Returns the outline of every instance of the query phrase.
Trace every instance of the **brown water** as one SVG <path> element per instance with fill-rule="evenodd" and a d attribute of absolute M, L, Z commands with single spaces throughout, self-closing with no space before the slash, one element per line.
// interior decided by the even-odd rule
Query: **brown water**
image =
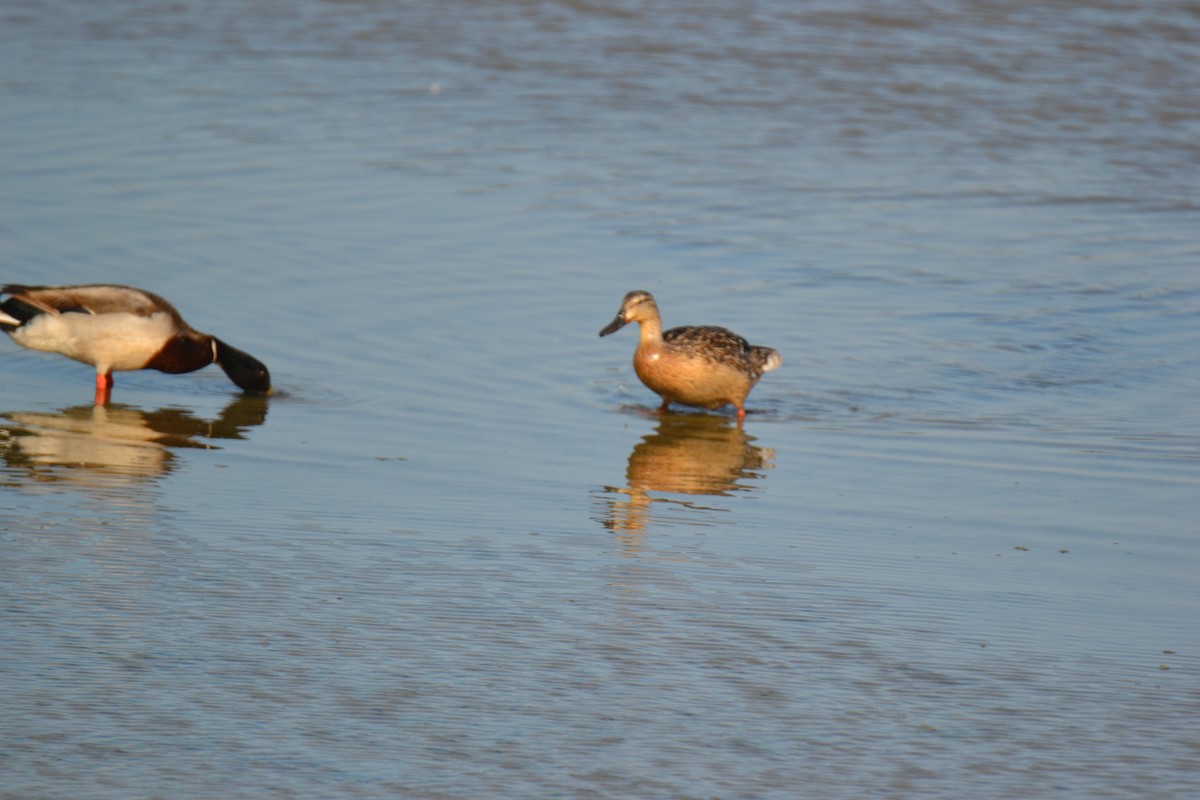
<path fill-rule="evenodd" d="M 267 401 L 239 401 L 221 372 L 119 374 L 111 407 L 93 409 L 88 368 L 0 341 L 0 720 L 0 797 L 548 798 L 1191 797 L 1200 792 L 1200 607 L 1196 587 L 1200 386 L 1200 16 L 1190 4 L 930 4 L 377 2 L 86 4 L 31 0 L 0 9 L 0 278 L 24 282 L 129 282 L 171 297 L 190 321 L 265 360 L 283 391 Z M 633 332 L 597 339 L 627 290 L 655 291 L 667 324 L 718 323 L 781 351 L 785 362 L 752 392 L 744 430 L 727 414 L 654 414 L 658 401 L 632 374 Z"/>

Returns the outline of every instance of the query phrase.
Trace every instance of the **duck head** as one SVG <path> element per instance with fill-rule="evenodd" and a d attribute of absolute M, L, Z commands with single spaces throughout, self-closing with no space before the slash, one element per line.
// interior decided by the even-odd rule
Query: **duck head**
<path fill-rule="evenodd" d="M 215 361 L 233 382 L 247 394 L 268 395 L 272 393 L 269 371 L 264 364 L 249 354 L 231 346 L 213 336 Z"/>
<path fill-rule="evenodd" d="M 659 312 L 653 296 L 649 292 L 638 290 L 630 292 L 624 297 L 621 308 L 616 317 L 598 335 L 602 337 L 615 332 L 628 323 L 659 318 Z"/>

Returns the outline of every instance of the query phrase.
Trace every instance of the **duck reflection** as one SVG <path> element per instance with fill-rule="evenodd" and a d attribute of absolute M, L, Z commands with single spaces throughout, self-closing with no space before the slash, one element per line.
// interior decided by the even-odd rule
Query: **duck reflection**
<path fill-rule="evenodd" d="M 215 419 L 205 419 L 182 407 L 147 411 L 123 404 L 83 405 L 52 412 L 0 412 L 0 454 L 9 470 L 23 472 L 30 481 L 88 483 L 100 478 L 154 479 L 169 473 L 173 464 L 173 448 L 216 448 L 208 439 L 242 439 L 249 428 L 264 424 L 268 400 L 262 397 L 239 397 L 226 406 Z"/>
<path fill-rule="evenodd" d="M 718 497 L 754 488 L 747 481 L 763 478 L 761 471 L 773 468 L 774 450 L 753 445 L 755 438 L 723 417 L 704 414 L 668 414 L 661 417 L 657 429 L 636 445 L 630 455 L 626 474 L 627 488 L 606 487 L 608 492 L 626 495 L 628 500 L 607 500 L 605 526 L 632 537 L 627 544 L 634 545 L 654 513 L 654 504 L 661 503 L 702 512 L 722 512 L 726 509 L 690 501 L 650 496 L 650 492 Z"/>

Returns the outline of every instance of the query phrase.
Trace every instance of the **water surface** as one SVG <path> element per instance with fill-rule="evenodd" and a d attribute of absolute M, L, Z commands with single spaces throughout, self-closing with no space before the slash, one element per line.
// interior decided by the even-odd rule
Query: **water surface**
<path fill-rule="evenodd" d="M 119 374 L 110 407 L 94 409 L 89 368 L 0 342 L 0 592 L 4 607 L 0 797 L 249 797 L 1193 797 L 1200 789 L 1197 560 L 1200 356 L 1198 18 L 1189 5 L 800 4 L 476 3 L 305 2 L 251 7 L 221 0 L 111 5 L 25 0 L 1 11 L 0 242 L 5 279 L 24 283 L 127 282 L 167 295 L 191 322 L 266 361 L 281 392 L 266 401 L 241 400 L 221 372 Z M 654 291 L 667 324 L 724 324 L 785 358 L 750 395 L 748 420 L 683 410 L 663 416 L 632 372 L 633 331 L 597 338 L 627 290 Z"/>

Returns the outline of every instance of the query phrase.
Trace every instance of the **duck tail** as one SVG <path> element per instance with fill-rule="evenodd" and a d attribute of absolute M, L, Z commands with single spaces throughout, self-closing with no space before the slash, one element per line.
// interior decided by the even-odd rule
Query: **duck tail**
<path fill-rule="evenodd" d="M 11 332 L 41 312 L 23 302 L 18 297 L 10 297 L 0 304 L 0 328 L 7 332 Z M 5 286 L 0 291 L 0 295 L 9 294 L 14 294 L 14 290 L 18 290 L 23 287 Z"/>
<path fill-rule="evenodd" d="M 782 365 L 782 359 L 778 351 L 772 348 L 763 346 L 753 346 L 751 349 L 752 362 L 757 370 L 761 373 L 768 372 L 777 368 Z"/>

